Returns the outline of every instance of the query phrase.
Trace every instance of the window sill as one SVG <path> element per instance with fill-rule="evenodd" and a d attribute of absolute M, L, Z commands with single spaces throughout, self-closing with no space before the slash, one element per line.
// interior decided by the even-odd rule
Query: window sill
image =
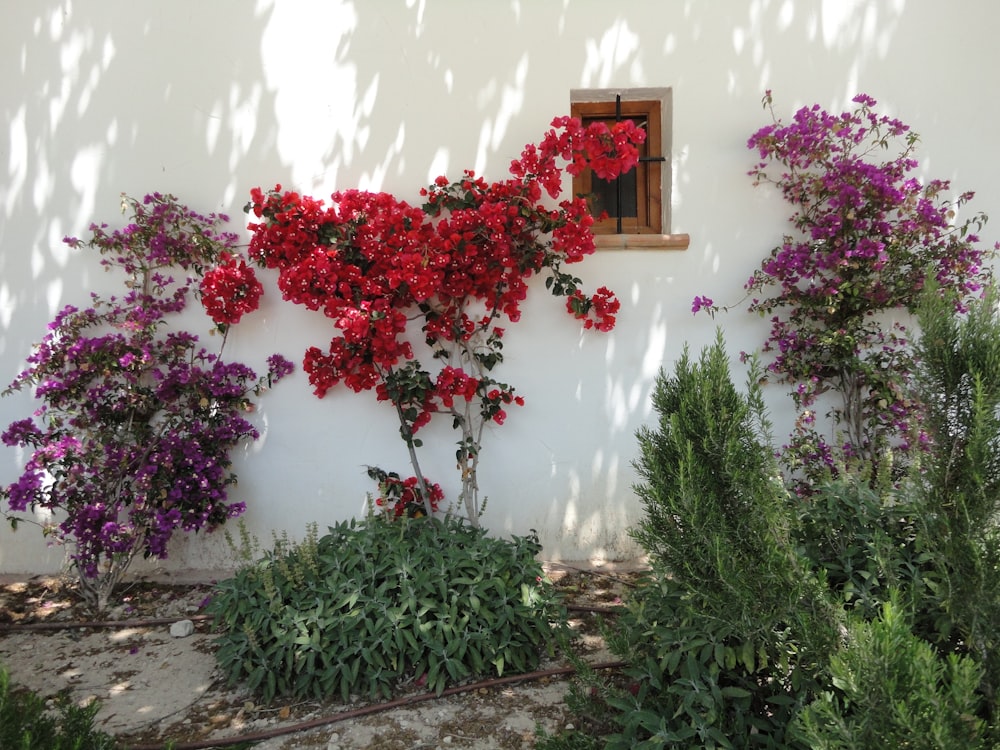
<path fill-rule="evenodd" d="M 657 250 L 688 250 L 690 238 L 688 234 L 602 234 L 594 236 L 596 250 Z"/>

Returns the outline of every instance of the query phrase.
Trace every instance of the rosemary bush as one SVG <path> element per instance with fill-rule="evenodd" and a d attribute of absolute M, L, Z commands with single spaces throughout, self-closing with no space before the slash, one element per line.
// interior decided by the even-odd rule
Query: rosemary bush
<path fill-rule="evenodd" d="M 873 621 L 853 620 L 845 646 L 831 658 L 830 677 L 835 690 L 826 691 L 802 711 L 797 720 L 799 734 L 811 750 L 850 750 L 856 748 L 911 748 L 915 750 L 973 750 L 984 747 L 982 719 L 976 716 L 981 702 L 980 687 L 983 671 L 974 658 L 952 654 L 942 657 L 925 641 L 914 635 L 904 607 L 896 597 L 882 605 L 881 615 Z"/>
<path fill-rule="evenodd" d="M 782 481 L 770 441 L 770 429 L 762 401 L 757 366 L 752 364 L 744 390 L 734 386 L 721 333 L 696 362 L 685 351 L 671 376 L 661 372 L 652 398 L 659 423 L 638 433 L 640 455 L 636 465 L 641 481 L 635 488 L 646 514 L 633 535 L 651 555 L 652 572 L 636 591 L 608 644 L 631 665 L 625 672 L 634 682 L 633 690 L 608 690 L 602 698 L 619 712 L 619 731 L 608 739 L 608 748 L 701 747 L 746 747 L 753 737 L 753 747 L 801 747 L 787 733 L 793 716 L 821 681 L 824 667 L 837 640 L 837 619 L 819 579 L 793 541 L 790 496 Z"/>

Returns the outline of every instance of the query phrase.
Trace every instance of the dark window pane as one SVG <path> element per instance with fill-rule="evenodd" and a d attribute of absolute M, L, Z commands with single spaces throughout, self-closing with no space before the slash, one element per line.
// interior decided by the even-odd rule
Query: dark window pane
<path fill-rule="evenodd" d="M 596 215 L 606 212 L 609 217 L 619 217 L 633 218 L 638 216 L 637 195 L 637 169 L 634 169 L 616 179 L 610 181 L 595 177 L 592 178 L 592 209 Z M 619 213 L 619 186 L 621 197 L 621 213 Z"/>
<path fill-rule="evenodd" d="M 574 195 L 586 199 L 589 209 L 595 218 L 594 232 L 600 234 L 623 233 L 647 233 L 660 231 L 660 201 L 661 197 L 660 166 L 649 155 L 652 150 L 659 154 L 659 103 L 652 101 L 622 102 L 620 118 L 632 120 L 637 126 L 646 130 L 649 139 L 639 147 L 639 155 L 648 161 L 639 163 L 634 169 L 618 180 L 603 180 L 595 176 L 591 170 L 585 170 L 573 180 Z M 616 102 L 575 103 L 572 107 L 573 115 L 579 117 L 585 126 L 600 122 L 612 128 L 616 120 Z"/>

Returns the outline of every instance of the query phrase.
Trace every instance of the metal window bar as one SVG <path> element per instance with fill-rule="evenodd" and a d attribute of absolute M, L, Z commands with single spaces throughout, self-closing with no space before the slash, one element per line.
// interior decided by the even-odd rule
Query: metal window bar
<path fill-rule="evenodd" d="M 621 179 L 619 174 L 614 180 L 616 187 L 617 210 L 616 223 L 616 234 L 622 234 L 622 210 L 623 200 Z M 619 123 L 622 119 L 621 104 L 621 95 L 617 93 L 616 98 L 615 121 Z M 639 162 L 665 162 L 665 157 L 661 155 L 659 156 L 640 156 Z"/>

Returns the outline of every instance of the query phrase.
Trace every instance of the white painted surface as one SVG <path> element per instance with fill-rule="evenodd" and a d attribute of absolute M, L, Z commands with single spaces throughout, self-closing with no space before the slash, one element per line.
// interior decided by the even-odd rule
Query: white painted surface
<path fill-rule="evenodd" d="M 772 88 L 782 117 L 811 102 L 840 111 L 861 91 L 922 134 L 923 172 L 978 192 L 972 209 L 1000 213 L 996 89 L 1000 50 L 993 37 L 1000 6 L 981 0 L 944 5 L 930 0 L 719 1 L 437 0 L 134 2 L 122 0 L 40 0 L 7 4 L 0 34 L 0 111 L 0 381 L 10 383 L 56 309 L 110 287 L 94 259 L 69 252 L 59 243 L 64 234 L 82 235 L 91 221 L 116 221 L 120 193 L 172 192 L 200 211 L 228 211 L 239 227 L 250 187 L 279 183 L 318 196 L 339 188 L 383 189 L 417 202 L 419 188 L 443 172 L 455 177 L 465 168 L 499 179 L 525 143 L 539 138 L 553 116 L 568 113 L 570 88 L 673 87 L 672 230 L 692 236 L 687 252 L 602 252 L 577 268 L 592 288 L 607 283 L 624 303 L 616 330 L 609 335 L 583 333 L 539 284 L 519 326 L 510 326 L 502 374 L 528 401 L 486 439 L 480 486 L 490 499 L 484 522 L 497 533 L 539 531 L 547 559 L 628 558 L 638 553 L 624 531 L 640 514 L 632 491 L 635 430 L 651 418 L 649 395 L 659 366 L 670 367 L 686 341 L 696 351 L 713 338 L 715 322 L 689 312 L 695 293 L 734 303 L 753 267 L 784 231 L 785 207 L 776 196 L 751 188 L 746 139 L 769 119 L 759 104 L 764 89 Z M 324 525 L 360 512 L 370 486 L 363 469 L 366 463 L 410 473 L 392 414 L 370 396 L 338 390 L 317 402 L 300 372 L 263 399 L 258 417 L 263 438 L 236 461 L 250 530 L 267 543 L 274 528 L 299 536 L 309 520 Z M 274 350 L 297 361 L 306 347 L 329 338 L 324 320 L 281 301 L 270 276 L 264 306 L 231 334 L 227 355 L 259 368 Z M 49 571 L 61 560 L 32 528 L 0 531 L 0 572 Z M 177 544 L 169 568 L 213 567 L 226 557 L 221 535 Z M 765 333 L 758 321 L 738 312 L 722 319 L 733 352 L 754 347 Z M 440 428 L 437 456 L 424 458 L 426 472 L 452 489 L 453 434 Z M 35 408 L 29 396 L 0 398 L 0 425 L 25 416 Z M 25 457 L 7 447 L 0 449 L 0 484 L 15 480 Z M 997 240 L 996 224 L 983 237 Z"/>

